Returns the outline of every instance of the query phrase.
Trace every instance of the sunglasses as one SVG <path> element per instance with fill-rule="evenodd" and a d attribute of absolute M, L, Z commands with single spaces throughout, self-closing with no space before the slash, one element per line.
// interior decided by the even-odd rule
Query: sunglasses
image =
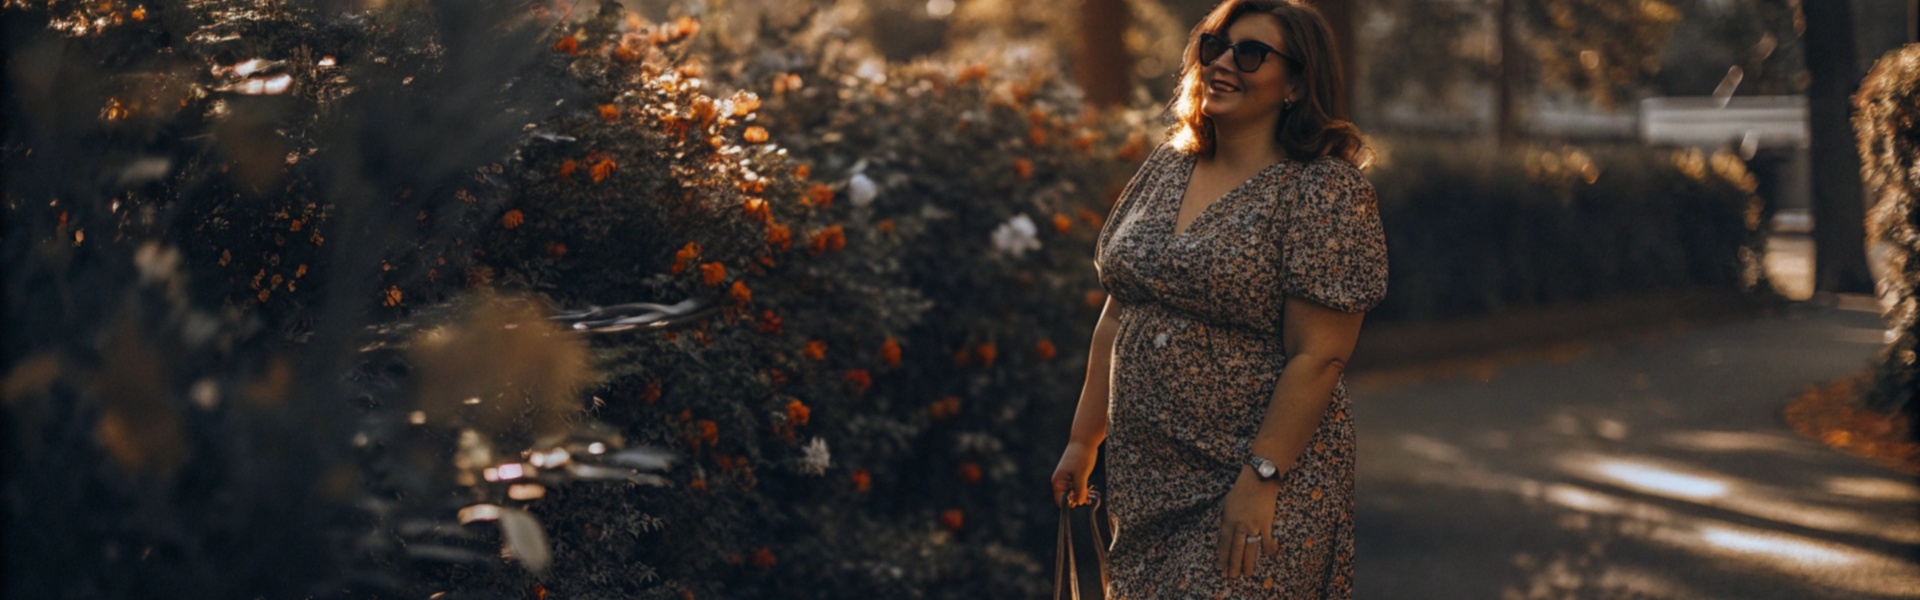
<path fill-rule="evenodd" d="M 1226 38 L 1209 33 L 1204 33 L 1200 35 L 1198 51 L 1201 66 L 1211 64 L 1227 51 L 1232 49 L 1234 56 L 1233 64 L 1239 71 L 1250 73 L 1257 71 L 1263 63 L 1266 54 L 1270 53 L 1280 56 L 1298 66 L 1299 62 L 1296 58 L 1280 52 L 1262 42 L 1251 40 L 1242 41 L 1237 44 L 1230 43 Z"/>

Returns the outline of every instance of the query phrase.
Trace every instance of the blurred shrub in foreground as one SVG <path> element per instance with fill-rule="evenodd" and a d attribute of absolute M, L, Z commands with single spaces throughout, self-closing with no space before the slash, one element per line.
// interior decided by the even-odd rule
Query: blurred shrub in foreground
<path fill-rule="evenodd" d="M 1735 155 L 1629 147 L 1586 150 L 1572 147 L 1499 150 L 1452 141 L 1379 139 L 1384 161 L 1369 174 L 1378 191 L 1390 249 L 1390 295 L 1370 316 L 1398 321 L 1465 317 L 1515 307 L 1550 305 L 1626 294 L 1699 286 L 1749 290 L 1767 290 L 1761 266 L 1766 219 L 1751 176 Z"/>
<path fill-rule="evenodd" d="M 1864 395 L 1865 404 L 1877 410 L 1904 414 L 1908 424 L 1920 422 L 1920 361 L 1915 360 L 1920 348 L 1920 46 L 1911 44 L 1882 56 L 1875 64 L 1855 98 L 1854 126 L 1868 190 L 1878 198 L 1868 217 L 1868 229 L 1874 242 L 1884 242 L 1892 250 L 1886 256 L 1885 276 L 1879 283 L 1879 296 L 1893 301 L 1884 315 L 1893 338 L 1882 351 L 1873 375 L 1873 382 Z M 1908 429 L 1911 434 L 1920 435 L 1920 430 Z"/>

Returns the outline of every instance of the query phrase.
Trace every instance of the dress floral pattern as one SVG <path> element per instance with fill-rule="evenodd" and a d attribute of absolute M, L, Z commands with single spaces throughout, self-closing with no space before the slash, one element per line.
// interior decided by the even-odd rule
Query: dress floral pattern
<path fill-rule="evenodd" d="M 1353 577 L 1355 441 L 1349 397 L 1342 377 L 1309 445 L 1283 478 L 1271 535 L 1280 542 L 1280 554 L 1258 559 L 1253 576 L 1226 579 L 1214 563 L 1223 499 L 1236 479 L 1287 360 L 1281 335 L 1283 296 L 1299 297 L 1346 312 L 1362 312 L 1380 303 L 1386 292 L 1387 259 L 1385 239 L 1372 186 L 1353 165 L 1332 157 L 1275 163 L 1208 205 L 1182 232 L 1175 234 L 1175 222 L 1197 155 L 1162 144 L 1127 185 L 1097 240 L 1095 261 L 1101 283 L 1122 306 L 1113 356 L 1107 454 L 1107 504 L 1116 526 L 1109 558 L 1109 592 L 1117 600 L 1350 598 Z"/>

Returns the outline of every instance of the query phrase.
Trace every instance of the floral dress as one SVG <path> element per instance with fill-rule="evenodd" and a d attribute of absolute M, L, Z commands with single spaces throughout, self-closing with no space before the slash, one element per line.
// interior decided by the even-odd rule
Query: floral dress
<path fill-rule="evenodd" d="M 1236 480 L 1287 361 L 1281 332 L 1284 296 L 1302 298 L 1349 313 L 1374 307 L 1386 294 L 1387 250 L 1373 188 L 1356 167 L 1335 158 L 1275 163 L 1210 204 L 1177 236 L 1174 223 L 1197 157 L 1163 143 L 1127 185 L 1097 240 L 1095 261 L 1103 287 L 1123 306 L 1113 353 L 1107 457 L 1107 504 L 1116 526 L 1109 558 L 1109 592 L 1115 600 L 1350 598 L 1353 578 L 1355 441 L 1349 397 L 1342 377 L 1306 449 L 1283 478 L 1271 534 L 1280 544 L 1280 554 L 1257 559 L 1253 575 L 1226 579 L 1215 562 L 1223 499 Z"/>

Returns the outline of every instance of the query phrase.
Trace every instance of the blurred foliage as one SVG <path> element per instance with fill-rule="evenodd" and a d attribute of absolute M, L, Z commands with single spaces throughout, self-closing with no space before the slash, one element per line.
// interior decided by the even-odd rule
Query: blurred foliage
<path fill-rule="evenodd" d="M 1732 2 L 1717 0 L 1511 0 L 1516 17 L 1516 32 L 1526 63 L 1512 82 L 1520 89 L 1573 94 L 1602 108 L 1615 108 L 1642 95 L 1705 95 L 1712 92 L 1734 65 L 1742 70 L 1740 94 L 1792 94 L 1804 89 L 1807 82 L 1799 41 L 1802 29 L 1797 0 L 1753 0 Z M 1368 86 L 1376 97 L 1384 101 L 1410 94 L 1441 103 L 1457 101 L 1461 86 L 1479 86 L 1498 78 L 1501 53 L 1496 26 L 1499 0 L 1375 0 L 1375 18 L 1364 30 Z"/>
<path fill-rule="evenodd" d="M 1869 213 L 1867 227 L 1873 243 L 1884 243 L 1889 250 L 1884 257 L 1884 274 L 1877 287 L 1880 296 L 1891 303 L 1884 315 L 1892 338 L 1881 353 L 1871 381 L 1861 396 L 1867 406 L 1881 411 L 1905 414 L 1908 423 L 1920 422 L 1920 365 L 1915 356 L 1920 350 L 1920 45 L 1909 45 L 1879 57 L 1854 98 L 1853 122 L 1867 190 L 1875 201 Z"/>
<path fill-rule="evenodd" d="M 1515 307 L 1545 305 L 1689 286 L 1723 287 L 1752 291 L 1768 289 L 1760 263 L 1767 218 L 1753 179 L 1737 156 L 1724 151 L 1708 156 L 1696 150 L 1672 151 L 1643 148 L 1528 147 L 1505 149 L 1415 138 L 1375 140 L 1385 158 L 1370 175 L 1377 187 L 1391 252 L 1390 295 L 1368 317 L 1386 320 L 1457 318 Z"/>

